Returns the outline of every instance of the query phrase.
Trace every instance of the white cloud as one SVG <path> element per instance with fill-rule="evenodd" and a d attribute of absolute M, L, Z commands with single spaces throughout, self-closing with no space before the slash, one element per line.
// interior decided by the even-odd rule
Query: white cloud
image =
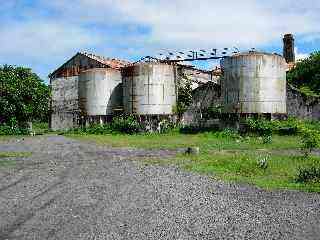
<path fill-rule="evenodd" d="M 295 47 L 295 55 L 296 61 L 302 60 L 307 58 L 311 55 L 307 53 L 302 53 L 297 49 L 299 48 Z"/>
<path fill-rule="evenodd" d="M 182 50 L 196 48 L 229 47 L 235 46 L 245 49 L 253 47 L 262 48 L 270 44 L 277 45 L 281 48 L 281 38 L 284 33 L 293 33 L 305 42 L 313 42 L 320 38 L 320 1 L 306 0 L 271 0 L 267 1 L 257 0 L 153 0 L 77 0 L 71 2 L 67 0 L 39 1 L 37 7 L 26 7 L 14 13 L 17 4 L 21 5 L 21 1 L 11 0 L 0 6 L 0 12 L 6 12 L 5 23 L 0 26 L 0 58 L 7 60 L 21 58 L 40 64 L 46 63 L 50 68 L 63 61 L 67 57 L 82 49 L 88 49 L 105 55 L 124 58 L 132 55 L 157 54 L 159 49 L 176 49 Z M 143 26 L 151 31 L 150 32 L 139 34 L 130 26 Z M 306 56 L 297 52 L 297 58 Z M 17 14 L 24 20 L 18 20 Z"/>
<path fill-rule="evenodd" d="M 81 28 L 76 26 L 70 26 L 66 24 L 59 24 L 58 22 L 36 22 L 14 23 L 5 27 L 0 29 L 0 47 L 0 55 L 21 55 L 39 59 L 55 57 L 68 52 L 85 47 L 92 44 L 96 44 L 100 42 L 98 36 L 92 37 L 92 35 Z"/>
<path fill-rule="evenodd" d="M 149 37 L 148 45 L 174 47 L 201 47 L 237 45 L 241 47 L 253 47 L 266 45 L 271 42 L 278 39 L 280 43 L 283 34 L 289 32 L 299 35 L 303 35 L 309 38 L 320 32 L 320 27 L 319 25 L 320 17 L 318 13 L 320 9 L 320 2 L 311 1 L 271 0 L 267 1 L 241 0 L 243 1 L 233 0 L 216 1 L 210 0 L 174 0 L 149 1 L 143 0 L 80 0 L 77 5 L 79 12 L 78 18 L 87 21 L 89 15 L 95 15 L 93 19 L 100 22 L 133 23 L 142 24 L 150 27 L 152 31 Z M 59 7 L 64 6 L 64 0 L 59 0 Z M 70 16 L 70 12 L 66 13 Z"/>

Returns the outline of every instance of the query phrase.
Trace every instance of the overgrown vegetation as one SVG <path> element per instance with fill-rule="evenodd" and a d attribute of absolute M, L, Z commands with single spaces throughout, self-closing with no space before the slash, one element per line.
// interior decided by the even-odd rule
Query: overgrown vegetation
<path fill-rule="evenodd" d="M 319 164 L 320 164 L 319 162 L 317 165 L 303 167 L 299 169 L 296 179 L 297 182 L 300 183 L 320 183 L 320 168 Z"/>
<path fill-rule="evenodd" d="M 111 123 L 105 124 L 104 125 L 98 124 L 93 124 L 88 127 L 85 127 L 68 130 L 67 133 L 80 134 L 94 134 L 98 135 L 115 134 L 136 134 L 140 132 L 141 132 L 141 127 L 137 120 L 132 116 L 118 116 L 113 119 Z"/>
<path fill-rule="evenodd" d="M 250 133 L 255 133 L 259 135 L 260 136 L 265 136 L 272 135 L 273 131 L 275 127 L 273 123 L 273 122 L 267 120 L 261 119 L 248 119 L 246 122 L 248 126 L 249 129 L 248 129 Z"/>
<path fill-rule="evenodd" d="M 301 135 L 302 145 L 301 147 L 305 157 L 307 157 L 310 155 L 313 150 L 320 147 L 320 135 L 318 131 L 307 129 L 305 128 L 301 130 Z"/>
<path fill-rule="evenodd" d="M 316 52 L 312 54 L 311 53 L 310 57 L 300 61 L 297 63 L 295 68 L 288 72 L 287 77 L 288 82 L 299 89 L 303 93 L 308 96 L 316 97 L 320 96 L 320 52 Z"/>
<path fill-rule="evenodd" d="M 30 130 L 25 126 L 20 126 L 16 123 L 11 123 L 7 125 L 7 124 L 0 125 L 0 136 L 11 135 L 26 135 L 30 134 Z"/>
<path fill-rule="evenodd" d="M 48 121 L 49 111 L 49 104 L 50 94 L 49 87 L 35 74 L 31 70 L 27 68 L 5 65 L 0 67 L 0 134 L 11 135 L 26 134 L 26 122 L 35 120 L 40 121 Z"/>
<path fill-rule="evenodd" d="M 183 76 L 182 76 L 180 81 L 179 81 L 177 85 L 178 91 L 178 97 L 176 105 L 174 107 L 173 112 L 177 114 L 179 118 L 181 118 L 183 114 L 188 108 L 192 102 L 192 83 L 190 79 L 185 75 Z"/>

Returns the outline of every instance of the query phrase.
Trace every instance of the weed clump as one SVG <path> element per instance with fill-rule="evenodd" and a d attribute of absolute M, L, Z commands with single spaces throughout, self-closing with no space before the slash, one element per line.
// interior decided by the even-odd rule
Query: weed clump
<path fill-rule="evenodd" d="M 308 182 L 320 183 L 320 166 L 307 166 L 309 167 L 304 167 L 299 169 L 296 178 L 296 182 L 301 183 L 310 183 Z"/>
<path fill-rule="evenodd" d="M 319 131 L 303 128 L 301 131 L 301 142 L 302 144 L 301 149 L 305 157 L 308 157 L 314 149 L 319 147 L 320 145 L 320 136 L 318 132 Z"/>
<path fill-rule="evenodd" d="M 268 168 L 268 162 L 270 158 L 270 156 L 259 156 L 257 160 L 257 165 L 259 168 L 264 170 Z"/>

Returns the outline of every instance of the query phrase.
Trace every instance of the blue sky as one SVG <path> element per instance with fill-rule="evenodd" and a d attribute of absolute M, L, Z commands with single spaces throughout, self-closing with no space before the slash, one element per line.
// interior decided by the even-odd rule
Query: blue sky
<path fill-rule="evenodd" d="M 22 65 L 31 68 L 44 79 L 47 80 L 47 75 L 78 51 L 86 51 L 109 57 L 121 58 L 135 61 L 145 55 L 156 55 L 160 52 L 171 50 L 181 50 L 181 51 L 230 47 L 236 46 L 242 50 L 253 48 L 266 51 L 282 53 L 282 37 L 284 33 L 294 33 L 296 40 L 296 51 L 299 58 L 305 57 L 310 53 L 320 48 L 320 0 L 226 0 L 222 1 L 210 0 L 82 0 L 1 0 L 0 9 L 0 64 Z M 205 68 L 211 68 L 216 62 L 199 64 Z"/>

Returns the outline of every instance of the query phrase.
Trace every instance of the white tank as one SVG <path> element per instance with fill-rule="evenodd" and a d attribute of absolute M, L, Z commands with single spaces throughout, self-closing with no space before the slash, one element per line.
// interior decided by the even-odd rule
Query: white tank
<path fill-rule="evenodd" d="M 147 115 L 169 115 L 173 114 L 173 108 L 176 104 L 176 69 L 174 65 L 152 62 L 154 63 L 138 63 L 127 67 L 122 70 L 123 76 L 123 100 L 124 110 L 126 114 Z"/>
<path fill-rule="evenodd" d="M 110 68 L 94 68 L 81 72 L 79 79 L 79 103 L 82 114 L 86 116 L 112 115 L 115 108 L 119 108 L 119 105 L 122 105 L 122 88 L 121 81 L 122 83 L 121 71 Z"/>
<path fill-rule="evenodd" d="M 221 65 L 223 70 L 222 87 L 222 101 L 224 104 L 224 112 L 229 113 L 279 113 L 283 114 L 286 113 L 286 68 L 287 66 L 284 58 L 280 55 L 257 52 L 249 52 L 247 53 L 240 53 L 226 58 L 221 61 Z"/>

